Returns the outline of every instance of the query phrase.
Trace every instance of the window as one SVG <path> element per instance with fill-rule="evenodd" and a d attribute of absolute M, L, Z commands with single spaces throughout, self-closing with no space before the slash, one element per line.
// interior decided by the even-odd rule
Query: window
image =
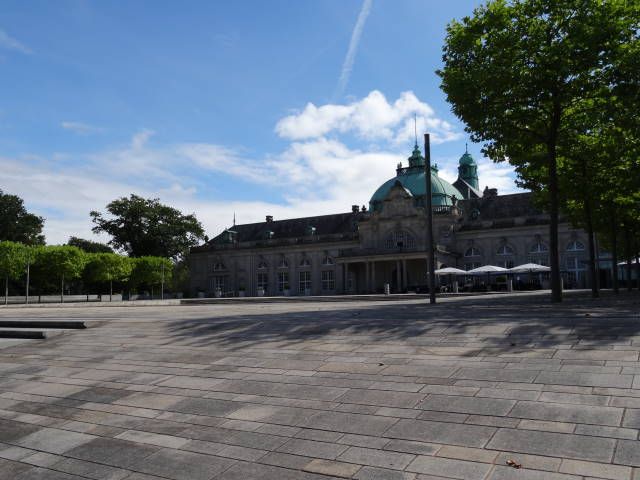
<path fill-rule="evenodd" d="M 568 244 L 566 250 L 569 251 L 584 251 L 585 247 L 583 243 L 579 241 L 575 240 Z"/>
<path fill-rule="evenodd" d="M 391 233 L 386 237 L 385 242 L 385 248 L 390 249 L 404 248 L 406 249 L 415 248 L 416 244 L 415 239 L 411 234 L 405 231 L 396 231 Z"/>
<path fill-rule="evenodd" d="M 289 276 L 288 272 L 278 272 L 278 291 L 280 292 L 284 292 L 285 290 L 289 290 Z"/>
<path fill-rule="evenodd" d="M 260 270 L 267 270 L 268 268 L 268 266 L 266 262 L 264 261 L 260 261 L 257 268 Z"/>
<path fill-rule="evenodd" d="M 544 244 L 542 242 L 538 242 L 532 246 L 529 252 L 533 254 L 538 253 L 544 253 L 548 252 L 548 247 Z"/>
<path fill-rule="evenodd" d="M 331 257 L 327 256 L 326 255 L 323 259 L 322 265 L 327 266 L 334 265 L 334 261 Z"/>
<path fill-rule="evenodd" d="M 284 258 L 282 258 L 279 263 L 278 268 L 288 268 L 289 266 L 288 261 Z"/>
<path fill-rule="evenodd" d="M 310 267 L 311 265 L 311 263 L 309 259 L 304 257 L 300 263 L 300 267 Z"/>
<path fill-rule="evenodd" d="M 213 290 L 216 291 L 225 292 L 225 276 L 214 276 L 213 279 Z"/>
<path fill-rule="evenodd" d="M 333 270 L 326 270 L 321 272 L 322 290 L 326 291 L 335 289 L 335 278 Z"/>
<path fill-rule="evenodd" d="M 496 254 L 499 255 L 504 256 L 513 255 L 514 253 L 514 249 L 509 246 L 505 244 L 501 246 L 497 250 Z"/>
<path fill-rule="evenodd" d="M 511 259 L 507 259 L 505 260 L 501 260 L 497 262 L 498 266 L 509 269 L 514 267 L 514 261 Z"/>
<path fill-rule="evenodd" d="M 482 264 L 481 262 L 468 262 L 464 264 L 464 269 L 468 271 L 479 267 L 483 265 Z"/>
<path fill-rule="evenodd" d="M 266 292 L 268 289 L 268 274 L 266 273 L 262 272 L 257 274 L 257 287 L 258 289 L 262 289 Z"/>
<path fill-rule="evenodd" d="M 465 257 L 469 257 L 480 256 L 480 250 L 474 247 L 471 247 L 467 249 L 464 255 Z"/>
<path fill-rule="evenodd" d="M 221 262 L 216 262 L 213 267 L 213 271 L 219 271 L 226 270 L 226 266 Z"/>
<path fill-rule="evenodd" d="M 311 272 L 307 271 L 302 271 L 300 272 L 299 273 L 299 292 L 304 294 L 306 290 L 311 290 Z"/>

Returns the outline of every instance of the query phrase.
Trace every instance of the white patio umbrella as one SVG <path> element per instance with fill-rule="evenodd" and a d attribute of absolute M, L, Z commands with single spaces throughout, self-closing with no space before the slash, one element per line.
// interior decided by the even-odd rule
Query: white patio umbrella
<path fill-rule="evenodd" d="M 537 264 L 533 263 L 527 263 L 522 265 L 521 265 L 508 269 L 508 273 L 540 273 L 552 271 L 550 267 Z"/>
<path fill-rule="evenodd" d="M 466 275 L 467 271 L 452 267 L 446 267 L 444 268 L 438 269 L 433 272 L 437 275 Z"/>
<path fill-rule="evenodd" d="M 619 262 L 618 265 L 627 265 L 627 262 L 625 261 L 621 261 L 623 262 Z M 637 262 L 637 260 L 636 259 L 632 259 L 631 265 L 632 263 L 634 266 Z M 437 274 L 437 271 L 436 272 Z"/>
<path fill-rule="evenodd" d="M 506 268 L 490 265 L 485 265 L 465 272 L 465 274 L 476 275 L 482 274 L 501 273 L 505 273 L 508 271 Z"/>

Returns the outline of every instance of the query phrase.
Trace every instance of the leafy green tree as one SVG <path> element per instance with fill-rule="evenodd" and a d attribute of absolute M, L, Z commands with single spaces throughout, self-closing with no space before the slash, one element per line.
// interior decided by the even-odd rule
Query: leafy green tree
<path fill-rule="evenodd" d="M 70 281 L 79 278 L 82 274 L 88 258 L 87 254 L 80 249 L 73 246 L 63 245 L 61 246 L 48 246 L 38 249 L 36 253 L 35 265 L 42 281 L 53 279 L 57 279 L 60 283 L 61 293 L 61 302 L 64 302 L 64 293 L 65 281 Z"/>
<path fill-rule="evenodd" d="M 18 242 L 30 245 L 35 245 L 44 244 L 45 239 L 42 233 L 44 219 L 27 211 L 21 198 L 17 196 L 3 193 L 0 189 L 0 241 L 9 241 Z"/>
<path fill-rule="evenodd" d="M 17 280 L 24 274 L 27 255 L 26 251 L 28 247 L 20 243 L 7 241 L 0 241 L 0 275 L 4 276 L 5 280 L 5 305 L 8 303 L 9 279 Z"/>
<path fill-rule="evenodd" d="M 179 210 L 160 203 L 158 199 L 146 199 L 133 194 L 129 198 L 123 197 L 113 201 L 106 206 L 109 218 L 96 211 L 90 212 L 93 222 L 97 225 L 92 229 L 96 233 L 108 233 L 113 239 L 108 243 L 119 250 L 123 250 L 133 257 L 152 256 L 160 256 L 176 259 L 185 255 L 189 248 L 197 244 L 204 236 L 203 227 L 193 214 L 183 215 Z"/>
<path fill-rule="evenodd" d="M 134 266 L 131 275 L 131 284 L 137 287 L 142 286 L 150 286 L 153 295 L 153 286 L 160 285 L 163 292 L 164 283 L 170 281 L 172 277 L 173 263 L 169 259 L 160 257 L 148 256 L 137 258 L 134 259 Z"/>
<path fill-rule="evenodd" d="M 113 253 L 96 253 L 88 256 L 88 260 L 85 269 L 85 274 L 88 279 L 94 282 L 109 283 L 110 301 L 112 300 L 113 292 L 113 282 L 126 282 L 130 277 L 133 267 L 133 259 Z"/>
<path fill-rule="evenodd" d="M 84 251 L 88 253 L 113 253 L 113 249 L 105 244 L 73 236 L 71 236 L 66 244 L 68 245 L 77 247 Z"/>
<path fill-rule="evenodd" d="M 552 300 L 561 301 L 561 290 L 558 239 L 559 197 L 558 179 L 559 145 L 570 130 L 577 109 L 590 106 L 583 100 L 602 93 L 602 86 L 613 81 L 610 71 L 620 46 L 633 39 L 638 27 L 633 20 L 638 3 L 594 0 L 512 0 L 494 0 L 474 10 L 473 16 L 449 23 L 443 53 L 444 68 L 437 72 L 443 81 L 441 86 L 456 115 L 466 124 L 473 141 L 484 142 L 483 152 L 494 161 L 508 161 L 514 165 L 523 185 L 546 195 L 550 217 L 550 252 Z"/>

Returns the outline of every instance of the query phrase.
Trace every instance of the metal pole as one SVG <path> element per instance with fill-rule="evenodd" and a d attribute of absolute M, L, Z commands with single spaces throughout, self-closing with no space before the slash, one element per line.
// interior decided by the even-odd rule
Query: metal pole
<path fill-rule="evenodd" d="M 436 304 L 435 279 L 435 250 L 433 230 L 433 209 L 432 198 L 431 175 L 430 142 L 430 135 L 425 132 L 424 138 L 425 172 L 426 192 L 425 205 L 427 216 L 427 241 L 429 274 L 429 282 L 430 304 Z"/>
<path fill-rule="evenodd" d="M 30 273 L 30 264 L 31 263 L 27 262 L 26 269 L 26 290 L 25 303 L 28 304 L 29 302 L 29 293 Z"/>
<path fill-rule="evenodd" d="M 163 262 L 161 265 L 162 269 L 162 273 L 161 292 L 161 300 L 165 299 L 164 298 L 164 270 L 165 266 Z"/>

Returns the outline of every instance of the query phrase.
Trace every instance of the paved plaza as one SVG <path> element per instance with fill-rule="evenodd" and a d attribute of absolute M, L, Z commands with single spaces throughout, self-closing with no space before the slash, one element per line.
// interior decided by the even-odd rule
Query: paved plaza
<path fill-rule="evenodd" d="M 541 295 L 449 299 L 433 307 L 421 300 L 390 302 L 323 302 L 174 306 L 0 309 L 0 319 L 85 320 L 89 327 L 42 340 L 0 340 L 0 480 L 163 480 L 275 480 L 349 478 L 362 480 L 509 479 L 533 480 L 640 479 L 640 314 L 640 296 L 635 292 L 594 302 L 586 296 L 570 296 L 562 306 L 552 305 Z"/>

